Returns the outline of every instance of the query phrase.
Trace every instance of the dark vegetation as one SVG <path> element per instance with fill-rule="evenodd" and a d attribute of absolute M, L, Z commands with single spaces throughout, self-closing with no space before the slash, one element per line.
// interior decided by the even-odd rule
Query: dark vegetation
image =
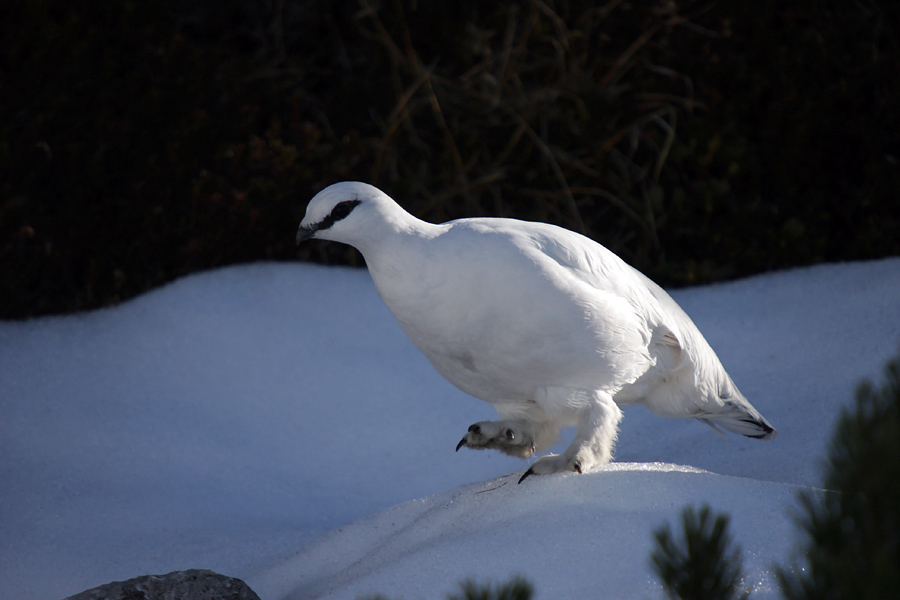
<path fill-rule="evenodd" d="M 733 600 L 746 599 L 749 593 L 741 589 L 742 561 L 740 548 L 734 544 L 728 531 L 730 518 L 724 514 L 714 515 L 707 504 L 697 509 L 689 505 L 682 512 L 682 530 L 681 537 L 676 536 L 667 523 L 654 532 L 655 545 L 650 557 L 651 566 L 661 581 L 670 598 L 685 600 Z"/>
<path fill-rule="evenodd" d="M 523 576 L 513 575 L 509 580 L 499 583 L 478 583 L 473 580 L 467 580 L 459 583 L 460 593 L 446 596 L 447 600 L 531 600 L 534 596 L 534 589 L 532 584 Z M 379 595 L 364 597 L 360 600 L 389 600 L 387 596 Z"/>
<path fill-rule="evenodd" d="M 823 490 L 802 490 L 796 520 L 801 536 L 800 563 L 776 569 L 783 596 L 788 600 L 874 600 L 895 596 L 900 586 L 900 422 L 900 357 L 899 353 L 885 368 L 885 379 L 880 388 L 866 380 L 857 388 L 855 405 L 844 410 L 835 428 L 823 470 Z M 690 506 L 682 512 L 682 537 L 676 538 L 667 524 L 655 532 L 656 545 L 651 556 L 651 564 L 671 598 L 682 600 L 734 600 L 748 597 L 749 592 L 741 589 L 741 552 L 730 540 L 727 515 L 719 514 L 713 519 L 709 507 L 704 506 L 698 513 Z"/>
<path fill-rule="evenodd" d="M 865 380 L 857 389 L 855 405 L 844 411 L 835 429 L 824 469 L 823 492 L 805 491 L 800 497 L 800 511 L 796 521 L 802 534 L 804 564 L 779 571 L 779 578 L 787 600 L 811 600 L 823 598 L 838 600 L 875 600 L 895 594 L 900 588 L 900 353 L 886 365 L 883 383 L 879 386 Z"/>
<path fill-rule="evenodd" d="M 900 3 L 884 0 L 623 2 L 434 0 L 151 0 L 19 0 L 0 7 L 0 268 L 0 318 L 14 318 L 106 306 L 193 271 L 242 261 L 304 259 L 361 265 L 358 254 L 340 245 L 313 243 L 295 249 L 292 236 L 310 196 L 329 183 L 352 178 L 380 186 L 416 215 L 434 222 L 463 216 L 494 215 L 553 222 L 590 235 L 666 286 L 698 283 L 820 261 L 900 255 Z"/>

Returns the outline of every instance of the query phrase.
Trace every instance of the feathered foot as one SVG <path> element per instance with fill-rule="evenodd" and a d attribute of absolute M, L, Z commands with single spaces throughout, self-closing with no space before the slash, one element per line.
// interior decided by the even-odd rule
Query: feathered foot
<path fill-rule="evenodd" d="M 572 443 L 563 454 L 545 456 L 537 460 L 519 479 L 519 484 L 531 475 L 541 475 L 567 471 L 580 473 L 605 465 L 612 458 L 612 450 L 617 437 L 618 424 L 622 417 L 622 413 L 609 394 L 602 392 L 595 392 L 592 404 L 581 417 L 575 437 Z"/>
<path fill-rule="evenodd" d="M 523 420 L 504 420 L 502 421 L 487 421 L 476 423 L 470 426 L 467 433 L 458 444 L 456 448 L 457 451 L 464 446 L 475 450 L 494 449 L 519 458 L 529 458 L 534 452 L 534 438 L 531 424 Z"/>
<path fill-rule="evenodd" d="M 522 483 L 526 478 L 532 475 L 542 475 L 568 471 L 581 474 L 582 470 L 580 462 L 576 459 L 567 457 L 565 453 L 561 455 L 549 455 L 542 457 L 536 461 L 531 466 L 519 479 L 517 483 Z"/>

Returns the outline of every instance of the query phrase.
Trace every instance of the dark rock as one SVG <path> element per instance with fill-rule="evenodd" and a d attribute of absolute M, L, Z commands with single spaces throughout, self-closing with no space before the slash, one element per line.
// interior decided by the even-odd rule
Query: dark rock
<path fill-rule="evenodd" d="M 246 585 L 242 580 L 225 576 L 206 570 L 195 569 L 175 572 L 164 575 L 148 575 L 120 582 L 114 582 L 87 590 L 67 598 L 64 600 L 260 600 L 257 594 Z"/>

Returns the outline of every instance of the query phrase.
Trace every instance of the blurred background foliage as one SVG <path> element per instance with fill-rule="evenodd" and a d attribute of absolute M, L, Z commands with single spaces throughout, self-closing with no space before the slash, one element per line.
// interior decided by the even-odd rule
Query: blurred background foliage
<path fill-rule="evenodd" d="M 310 196 L 329 183 L 352 178 L 378 185 L 420 218 L 435 221 L 482 214 L 548 221 L 588 234 L 666 286 L 696 284 L 801 264 L 900 255 L 900 4 L 892 0 L 706 0 L 678 2 L 410 0 L 16 0 L 0 7 L 0 281 L 0 318 L 16 318 L 108 306 L 189 272 L 237 262 L 298 259 L 362 265 L 361 257 L 342 245 L 314 242 L 295 248 L 292 238 Z"/>

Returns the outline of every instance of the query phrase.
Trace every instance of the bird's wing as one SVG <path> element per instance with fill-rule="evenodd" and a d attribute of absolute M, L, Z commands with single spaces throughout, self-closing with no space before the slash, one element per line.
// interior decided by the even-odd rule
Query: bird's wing
<path fill-rule="evenodd" d="M 725 399 L 739 394 L 715 354 L 690 318 L 665 290 L 603 246 L 570 231 L 554 229 L 539 237 L 543 252 L 573 274 L 592 286 L 605 292 L 617 294 L 628 302 L 641 327 L 647 332 L 649 350 L 660 367 L 690 379 L 683 388 L 693 392 L 691 396 L 672 395 L 666 402 L 665 412 L 689 414 L 712 402 L 719 404 Z"/>
<path fill-rule="evenodd" d="M 635 313 L 653 327 L 662 327 L 667 335 L 665 342 L 677 345 L 680 329 L 677 321 L 666 323 L 666 308 L 687 317 L 662 288 L 658 286 L 605 247 L 586 237 L 568 230 L 545 224 L 531 224 L 538 226 L 531 236 L 540 251 L 576 278 L 601 292 L 620 296 L 632 306 Z"/>

